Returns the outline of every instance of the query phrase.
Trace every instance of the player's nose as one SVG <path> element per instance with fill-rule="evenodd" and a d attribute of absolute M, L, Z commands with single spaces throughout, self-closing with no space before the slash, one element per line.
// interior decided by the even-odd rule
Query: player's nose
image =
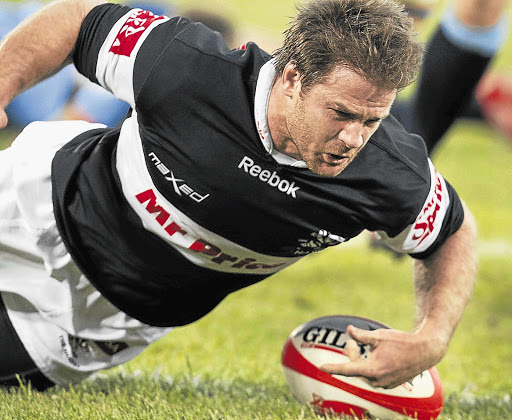
<path fill-rule="evenodd" d="M 357 148 L 362 146 L 364 141 L 363 134 L 363 124 L 357 121 L 351 121 L 344 125 L 344 127 L 339 131 L 338 137 L 348 148 L 352 149 Z"/>

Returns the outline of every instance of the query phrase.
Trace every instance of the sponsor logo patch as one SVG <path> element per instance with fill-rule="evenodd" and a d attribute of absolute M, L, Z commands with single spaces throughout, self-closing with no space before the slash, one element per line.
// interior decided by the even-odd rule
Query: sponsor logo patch
<path fill-rule="evenodd" d="M 449 204 L 449 197 L 446 185 L 441 175 L 432 167 L 433 174 L 432 179 L 432 188 L 422 210 L 413 224 L 411 229 L 405 242 L 403 248 L 409 252 L 422 252 L 429 248 L 434 243 L 440 232 Z"/>
<path fill-rule="evenodd" d="M 254 160 L 246 156 L 243 158 L 237 167 L 246 173 L 262 182 L 266 183 L 270 186 L 277 189 L 281 192 L 286 194 L 294 198 L 297 198 L 296 194 L 300 187 L 296 186 L 295 181 L 291 182 L 285 179 L 282 179 L 276 171 L 271 171 L 263 168 L 255 163 Z"/>
<path fill-rule="evenodd" d="M 109 52 L 119 55 L 127 56 L 129 57 L 133 51 L 139 39 L 152 23 L 165 18 L 164 16 L 158 16 L 149 11 L 139 10 L 133 13 L 127 20 L 119 32 L 110 48 Z"/>
<path fill-rule="evenodd" d="M 169 169 L 158 157 L 154 152 L 150 152 L 148 156 L 151 160 L 155 166 L 165 177 L 165 179 L 171 183 L 175 192 L 179 197 L 184 195 L 197 202 L 200 203 L 204 200 L 209 197 L 209 194 L 201 194 L 196 191 L 188 185 L 186 184 L 184 180 L 176 177 L 172 170 Z"/>
<path fill-rule="evenodd" d="M 172 242 L 178 244 L 202 255 L 207 259 L 217 265 L 228 265 L 232 269 L 248 271 L 259 270 L 269 270 L 274 273 L 280 267 L 284 266 L 286 262 L 270 259 L 266 261 L 259 261 L 255 258 L 250 257 L 243 255 L 233 255 L 233 251 L 224 251 L 219 247 L 193 235 L 185 229 L 173 219 L 171 212 L 158 203 L 156 195 L 152 188 L 135 195 L 136 199 L 143 205 L 148 213 L 154 215 L 156 221 L 161 225 L 168 236 L 173 239 Z"/>
<path fill-rule="evenodd" d="M 414 225 L 412 240 L 417 242 L 417 247 L 434 232 L 439 223 L 436 223 L 439 214 L 442 209 L 444 203 L 443 202 L 444 187 L 440 175 L 436 170 L 435 175 L 435 184 L 434 189 L 421 214 Z"/>

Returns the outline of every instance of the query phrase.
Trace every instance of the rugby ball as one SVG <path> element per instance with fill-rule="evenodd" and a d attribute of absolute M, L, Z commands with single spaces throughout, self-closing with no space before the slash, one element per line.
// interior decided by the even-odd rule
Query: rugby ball
<path fill-rule="evenodd" d="M 402 419 L 406 416 L 420 420 L 428 420 L 437 418 L 443 407 L 443 390 L 439 375 L 435 367 L 428 369 L 416 377 L 412 381 L 391 389 L 375 388 L 360 378 L 329 374 L 318 368 L 325 363 L 343 363 L 349 361 L 343 350 L 349 337 L 346 331 L 348 324 L 361 329 L 372 330 L 389 327 L 378 322 L 360 317 L 338 315 L 324 317 L 312 320 L 301 325 L 292 332 L 283 347 L 281 360 L 285 376 L 293 395 L 302 403 L 311 404 L 316 411 L 322 414 L 329 414 L 349 416 L 361 419 L 377 418 L 382 419 Z M 365 357 L 369 350 L 369 346 L 361 346 L 361 357 Z"/>

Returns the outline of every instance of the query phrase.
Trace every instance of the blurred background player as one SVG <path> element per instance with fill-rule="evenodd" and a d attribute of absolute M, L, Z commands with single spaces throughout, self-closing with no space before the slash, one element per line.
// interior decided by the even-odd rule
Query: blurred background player
<path fill-rule="evenodd" d="M 428 42 L 420 76 L 415 90 L 410 98 L 396 100 L 392 112 L 408 130 L 422 135 L 431 154 L 456 119 L 464 117 L 484 119 L 512 140 L 512 118 L 502 118 L 505 111 L 509 117 L 512 110 L 512 89 L 509 80 L 503 77 L 487 73 L 480 84 L 479 83 L 492 60 L 503 44 L 508 34 L 508 20 L 504 14 L 506 0 L 453 0 L 444 12 L 440 22 Z M 418 25 L 426 18 L 438 3 L 434 0 L 408 0 L 403 3 Z M 507 110 L 502 106 L 505 102 L 510 103 Z"/>

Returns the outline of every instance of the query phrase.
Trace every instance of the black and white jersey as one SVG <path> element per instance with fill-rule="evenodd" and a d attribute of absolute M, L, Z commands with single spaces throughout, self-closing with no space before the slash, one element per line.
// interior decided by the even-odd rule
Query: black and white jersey
<path fill-rule="evenodd" d="M 398 248 L 420 259 L 430 255 L 459 227 L 464 216 L 461 204 L 453 189 L 432 166 L 421 138 L 407 134 L 396 120 L 388 118 L 348 168 L 335 178 L 322 177 L 308 170 L 303 163 L 273 150 L 265 111 L 275 70 L 270 56 L 251 42 L 242 49 L 230 50 L 217 32 L 183 18 L 156 16 L 147 11 L 108 4 L 94 8 L 83 23 L 74 57 L 78 70 L 129 103 L 134 111 L 118 130 L 100 129 L 84 133 L 62 148 L 54 158 L 52 172 L 55 213 L 62 236 L 72 257 L 99 291 L 120 309 L 145 323 L 162 326 L 187 324 L 206 314 L 229 293 L 266 278 L 312 252 L 350 240 L 365 229 L 382 232 Z"/>

